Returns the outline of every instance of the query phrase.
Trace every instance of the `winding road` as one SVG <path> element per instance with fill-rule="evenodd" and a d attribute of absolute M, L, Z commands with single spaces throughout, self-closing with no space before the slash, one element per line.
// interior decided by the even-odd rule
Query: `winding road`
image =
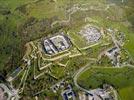
<path fill-rule="evenodd" d="M 78 78 L 81 74 L 82 73 L 91 68 L 90 65 L 93 63 L 89 63 L 77 71 L 74 75 L 74 83 L 77 88 L 85 92 L 90 93 L 90 91 L 85 89 L 78 84 L 77 81 Z"/>

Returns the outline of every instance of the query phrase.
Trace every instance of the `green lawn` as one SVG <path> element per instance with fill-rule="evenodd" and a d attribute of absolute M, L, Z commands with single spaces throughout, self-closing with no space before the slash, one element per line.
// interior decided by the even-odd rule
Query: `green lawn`
<path fill-rule="evenodd" d="M 121 100 L 133 100 L 134 96 L 132 93 L 134 92 L 134 86 L 129 86 L 131 87 L 127 87 L 119 90 L 119 94 L 121 95 Z"/>
<path fill-rule="evenodd" d="M 12 11 L 16 9 L 16 8 L 20 6 L 31 2 L 35 0 L 0 0 L 0 5 L 4 7 L 9 7 Z"/>
<path fill-rule="evenodd" d="M 86 40 L 83 39 L 85 38 L 80 35 L 81 34 L 70 32 L 69 35 L 70 36 L 72 41 L 74 44 L 75 45 L 79 47 L 80 48 L 86 47 L 87 45 Z"/>
<path fill-rule="evenodd" d="M 52 70 L 51 74 L 57 78 L 60 79 L 64 77 L 65 75 L 65 67 L 60 67 L 62 66 L 54 65 L 56 66 L 52 66 L 51 69 Z"/>
<path fill-rule="evenodd" d="M 134 100 L 131 98 L 134 98 L 133 92 L 134 90 L 134 68 L 127 68 L 129 67 L 121 68 L 100 68 L 96 67 L 98 68 L 92 68 L 88 70 L 81 74 L 79 78 L 78 79 L 78 84 L 87 89 L 96 88 L 101 86 L 106 83 L 110 84 L 116 88 L 119 93 L 120 96 L 122 100 Z"/>
<path fill-rule="evenodd" d="M 134 57 L 134 43 L 133 45 L 134 41 L 134 33 L 131 32 L 131 33 L 126 34 L 128 39 L 128 41 L 125 45 L 125 47 L 129 52 L 131 56 L 132 54 L 133 59 Z"/>

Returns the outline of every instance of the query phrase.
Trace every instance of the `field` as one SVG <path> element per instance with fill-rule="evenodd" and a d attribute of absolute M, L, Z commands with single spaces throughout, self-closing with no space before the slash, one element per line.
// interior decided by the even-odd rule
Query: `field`
<path fill-rule="evenodd" d="M 58 57 L 65 53 L 71 53 L 71 56 L 77 55 L 75 57 L 71 57 L 67 56 L 63 58 L 53 61 L 41 61 L 39 57 L 36 62 L 33 61 L 31 65 L 32 67 L 29 73 L 29 76 L 26 82 L 27 89 L 25 90 L 28 95 L 31 95 L 29 90 L 34 91 L 33 93 L 37 93 L 34 90 L 50 89 L 51 86 L 60 80 L 65 78 L 68 74 L 72 77 L 77 69 L 78 70 L 82 67 L 91 62 L 90 58 L 97 59 L 98 55 L 105 49 L 113 46 L 111 39 L 108 37 L 103 38 L 99 41 L 98 45 L 84 49 L 82 48 L 90 46 L 85 39 L 78 34 L 78 33 L 85 25 L 89 24 L 95 26 L 97 26 L 101 29 L 109 29 L 117 30 L 125 34 L 125 38 L 124 45 L 122 49 L 127 51 L 132 62 L 134 58 L 134 12 L 134 4 L 133 0 L 127 0 L 123 3 L 119 0 L 0 0 L 0 71 L 5 77 L 14 71 L 18 67 L 21 65 L 23 56 L 26 52 L 25 44 L 31 41 L 37 45 L 36 42 L 42 38 L 52 36 L 56 33 L 60 31 L 65 31 L 69 36 L 72 39 L 73 45 L 71 49 L 67 51 L 57 55 L 54 57 Z M 104 83 L 108 83 L 114 86 L 117 90 L 122 100 L 133 100 L 134 97 L 132 93 L 134 92 L 134 69 L 126 67 L 124 68 L 110 68 L 109 60 L 106 58 L 102 58 L 103 66 L 107 66 L 109 68 L 99 68 L 100 66 L 90 69 L 82 74 L 81 75 L 78 80 L 79 84 L 87 89 L 96 88 L 100 86 Z M 37 68 L 36 70 L 38 75 L 42 72 L 47 72 L 43 76 L 35 81 L 33 77 L 34 66 L 38 67 L 39 63 L 37 62 L 41 62 L 42 66 L 49 63 L 53 64 L 45 70 L 41 71 Z M 20 78 L 22 74 L 14 82 L 16 86 L 18 85 Z M 46 55 L 42 53 L 45 58 L 51 59 L 52 57 Z M 51 84 L 42 84 L 43 82 L 48 83 L 50 82 Z M 31 85 L 35 85 L 32 90 Z M 109 42 L 109 45 L 103 45 Z"/>
<path fill-rule="evenodd" d="M 90 89 L 94 89 L 95 88 L 100 87 L 104 84 L 106 84 L 104 83 L 110 84 L 115 87 L 115 88 L 118 92 L 121 99 L 122 100 L 133 100 L 134 97 L 133 94 L 132 90 L 133 92 L 134 80 L 134 68 L 130 68 L 126 67 L 122 68 L 103 68 L 93 67 L 91 68 L 83 73 L 82 73 L 78 79 L 78 84 L 83 87 L 90 90 Z"/>

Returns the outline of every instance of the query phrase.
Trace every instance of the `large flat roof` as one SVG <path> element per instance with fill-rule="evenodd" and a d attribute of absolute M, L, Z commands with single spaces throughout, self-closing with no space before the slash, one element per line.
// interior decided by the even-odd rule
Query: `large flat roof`
<path fill-rule="evenodd" d="M 62 34 L 58 34 L 58 35 L 45 39 L 44 38 L 43 44 L 45 52 L 50 55 L 56 54 L 69 48 L 70 46 L 71 45 L 69 40 L 68 37 Z"/>

